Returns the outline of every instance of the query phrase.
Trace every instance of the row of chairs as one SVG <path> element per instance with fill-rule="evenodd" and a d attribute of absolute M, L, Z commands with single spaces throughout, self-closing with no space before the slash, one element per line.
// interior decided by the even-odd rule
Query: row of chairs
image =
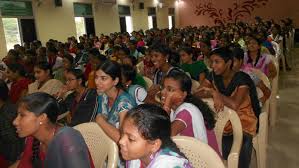
<path fill-rule="evenodd" d="M 228 121 L 231 121 L 233 127 L 234 139 L 233 145 L 231 150 L 227 161 L 222 161 L 218 155 L 210 146 L 190 137 L 185 137 L 181 136 L 173 137 L 173 139 L 177 144 L 182 151 L 189 159 L 192 165 L 197 168 L 206 167 L 220 167 L 238 168 L 238 160 L 243 136 L 242 133 L 242 129 L 240 120 L 237 114 L 232 110 L 226 107 L 225 106 L 225 110 L 217 114 L 217 121 L 215 129 L 216 136 L 219 147 L 219 149 L 222 149 L 222 141 L 223 131 L 225 126 Z M 80 131 L 86 142 L 90 150 L 90 153 L 96 167 L 103 167 L 106 163 L 107 167 L 110 168 L 116 168 L 119 157 L 118 147 L 116 143 L 110 139 L 96 123 L 92 122 L 89 123 L 84 123 L 73 127 L 79 131 Z M 213 102 L 210 98 L 205 100 L 212 108 Z M 106 162 L 107 158 L 108 158 L 107 164 Z"/>
<path fill-rule="evenodd" d="M 177 136 L 173 137 L 174 141 L 182 151 L 189 159 L 192 165 L 197 168 L 206 167 L 219 167 L 238 168 L 239 155 L 241 147 L 243 135 L 240 119 L 235 111 L 225 106 L 224 111 L 217 114 L 217 120 L 215 128 L 216 137 L 221 153 L 223 132 L 225 125 L 229 120 L 232 124 L 234 137 L 232 148 L 228 157 L 227 161 L 223 161 L 211 147 L 191 137 Z M 117 144 L 110 139 L 96 123 L 91 122 L 78 125 L 74 128 L 81 132 L 88 146 L 95 165 L 95 167 L 102 167 L 105 165 L 109 168 L 113 168 L 117 167 L 119 156 L 119 152 Z M 268 138 L 268 128 L 269 120 L 272 127 L 275 123 L 277 109 L 276 105 L 277 103 L 278 81 L 279 75 L 270 82 L 266 75 L 258 70 L 254 70 L 254 72 L 272 91 L 270 99 L 266 101 L 266 102 L 262 109 L 262 112 L 259 117 L 259 122 L 260 122 L 258 134 L 253 139 L 253 148 L 255 149 L 256 153 L 258 168 L 266 168 L 266 154 Z M 281 58 L 284 62 L 284 55 L 281 49 L 283 47 L 278 45 L 276 48 L 277 54 L 273 60 L 279 73 L 279 66 L 278 62 Z M 212 99 L 203 99 L 213 110 L 214 107 Z M 153 82 L 148 78 L 144 77 L 148 88 L 152 86 Z M 194 86 L 193 91 L 200 85 L 197 81 L 192 81 Z M 290 47 L 295 45 L 290 41 Z"/>
<path fill-rule="evenodd" d="M 190 160 L 194 167 L 221 167 L 222 164 L 229 168 L 237 168 L 238 166 L 239 155 L 241 147 L 243 135 L 240 119 L 235 111 L 225 106 L 224 111 L 217 114 L 217 120 L 215 128 L 216 137 L 221 153 L 223 132 L 225 125 L 229 120 L 232 124 L 234 138 L 232 148 L 227 161 L 218 162 L 220 158 L 213 150 L 213 149 L 197 140 L 189 137 L 174 137 L 174 140 Z M 96 123 L 85 123 L 75 127 L 75 129 L 79 130 L 83 136 L 89 148 L 96 167 L 100 167 L 104 165 L 107 157 L 108 157 L 107 168 L 117 167 L 118 153 L 118 147 L 101 129 Z M 253 146 L 256 152 L 258 168 L 266 168 L 266 154 L 268 135 L 268 129 L 269 103 L 269 99 L 264 106 L 261 114 L 259 118 L 260 122 L 259 132 L 253 139 Z M 267 87 L 271 86 L 269 81 L 265 74 L 258 70 L 253 71 L 259 78 L 263 80 Z M 213 110 L 214 106 L 212 99 L 203 99 Z M 146 80 L 149 85 L 151 80 Z M 197 149 L 201 148 L 201 150 Z"/>

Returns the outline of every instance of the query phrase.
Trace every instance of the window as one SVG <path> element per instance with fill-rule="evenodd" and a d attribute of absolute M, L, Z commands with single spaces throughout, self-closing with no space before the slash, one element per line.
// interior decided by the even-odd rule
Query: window
<path fill-rule="evenodd" d="M 37 39 L 36 38 L 35 23 L 34 21 L 32 7 L 32 3 L 28 1 L 18 1 L 4 0 L 0 0 L 0 8 L 2 19 L 5 39 L 6 41 L 6 46 L 8 50 L 13 48 L 14 44 L 18 44 L 22 45 L 23 42 L 30 42 Z"/>
<path fill-rule="evenodd" d="M 87 34 L 88 36 L 93 35 L 95 35 L 95 30 L 94 21 L 93 17 L 92 4 L 84 3 L 74 3 L 74 11 L 76 27 L 77 37 L 78 38 L 84 34 Z"/>
<path fill-rule="evenodd" d="M 168 16 L 168 22 L 169 28 L 170 30 L 173 26 L 172 20 L 172 16 Z"/>
<path fill-rule="evenodd" d="M 168 8 L 168 21 L 169 29 L 170 29 L 175 27 L 175 8 Z"/>
<path fill-rule="evenodd" d="M 149 7 L 148 10 L 148 25 L 149 29 L 156 28 L 157 28 L 157 24 L 156 13 L 156 8 L 154 7 Z"/>
<path fill-rule="evenodd" d="M 76 30 L 77 34 L 77 39 L 84 34 L 86 34 L 85 22 L 85 18 L 83 17 L 75 17 Z"/>
<path fill-rule="evenodd" d="M 120 26 L 121 32 L 126 32 L 131 33 L 133 31 L 133 27 L 132 18 L 130 12 L 130 8 L 129 6 L 119 5 L 118 6 L 118 10 L 120 18 Z"/>
<path fill-rule="evenodd" d="M 118 4 L 118 9 L 119 15 L 131 16 L 129 15 L 131 15 L 130 12 L 130 7 L 129 6 L 119 5 Z"/>
<path fill-rule="evenodd" d="M 132 17 L 131 16 L 127 16 L 125 17 L 126 23 L 126 29 L 128 33 L 132 33 L 133 32 L 133 28 Z"/>
<path fill-rule="evenodd" d="M 152 16 L 148 16 L 148 28 L 151 29 L 153 28 L 153 20 Z"/>
<path fill-rule="evenodd" d="M 20 44 L 21 46 L 21 38 L 19 26 L 18 18 L 2 18 L 3 25 L 5 37 L 6 42 L 7 50 L 12 49 L 15 44 Z"/>

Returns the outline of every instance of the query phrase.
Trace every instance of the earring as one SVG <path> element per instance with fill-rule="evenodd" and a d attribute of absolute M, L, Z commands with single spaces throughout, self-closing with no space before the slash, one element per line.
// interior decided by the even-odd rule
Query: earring
<path fill-rule="evenodd" d="M 150 156 L 150 159 L 153 160 L 154 159 L 154 155 L 153 152 Z"/>
<path fill-rule="evenodd" d="M 168 59 L 166 61 L 168 64 Z"/>
<path fill-rule="evenodd" d="M 41 125 L 42 125 L 42 122 L 38 123 Z"/>

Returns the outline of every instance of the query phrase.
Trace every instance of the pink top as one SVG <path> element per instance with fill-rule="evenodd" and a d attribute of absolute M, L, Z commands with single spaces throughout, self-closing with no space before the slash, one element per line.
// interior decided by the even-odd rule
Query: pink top
<path fill-rule="evenodd" d="M 264 74 L 266 74 L 267 77 L 269 74 L 268 64 L 272 61 L 271 55 L 267 54 L 262 54 L 260 58 L 259 57 L 258 61 L 254 66 L 254 63 L 250 63 L 248 62 L 249 58 L 248 54 L 246 53 L 245 52 L 244 59 L 244 63 L 242 68 L 245 69 L 249 68 L 253 68 L 261 70 Z"/>
<path fill-rule="evenodd" d="M 180 135 L 185 136 L 187 136 L 194 137 L 193 128 L 192 122 L 192 118 L 190 114 L 187 110 L 184 109 L 184 110 L 179 113 L 178 114 L 175 119 L 176 120 L 180 121 L 184 123 L 186 127 L 180 134 Z"/>

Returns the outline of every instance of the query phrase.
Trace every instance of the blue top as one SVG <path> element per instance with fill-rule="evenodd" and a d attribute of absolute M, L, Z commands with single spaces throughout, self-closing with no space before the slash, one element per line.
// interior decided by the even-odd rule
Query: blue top
<path fill-rule="evenodd" d="M 118 127 L 119 121 L 119 113 L 124 112 L 122 111 L 127 111 L 131 109 L 136 106 L 136 103 L 134 99 L 126 92 L 122 92 L 116 99 L 111 108 L 109 108 L 108 103 L 108 96 L 105 94 L 102 95 L 98 97 L 98 114 L 102 114 L 106 116 L 108 122 L 116 127 Z"/>

